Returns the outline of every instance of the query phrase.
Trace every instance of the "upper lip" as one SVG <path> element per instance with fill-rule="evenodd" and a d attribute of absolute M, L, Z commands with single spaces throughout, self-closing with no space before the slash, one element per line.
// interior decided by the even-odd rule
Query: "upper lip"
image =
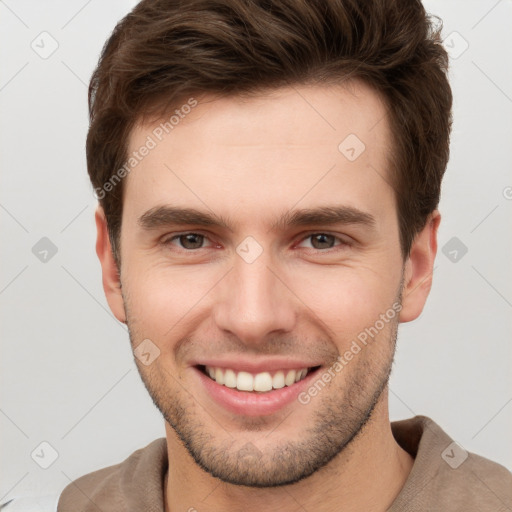
<path fill-rule="evenodd" d="M 276 358 L 261 360 L 249 360 L 245 357 L 241 357 L 234 359 L 213 358 L 207 359 L 203 359 L 191 362 L 191 366 L 207 366 L 217 368 L 231 369 L 237 371 L 243 371 L 255 374 L 265 372 L 269 372 L 281 370 L 294 370 L 321 366 L 321 363 L 289 358 Z"/>

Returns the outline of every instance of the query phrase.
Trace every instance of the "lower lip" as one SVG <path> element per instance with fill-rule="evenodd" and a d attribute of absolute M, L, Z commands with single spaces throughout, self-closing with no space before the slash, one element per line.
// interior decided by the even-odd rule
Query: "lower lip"
<path fill-rule="evenodd" d="M 312 372 L 308 373 L 306 377 L 300 381 L 280 389 L 275 389 L 264 393 L 241 391 L 221 385 L 206 375 L 199 368 L 194 368 L 204 386 L 209 394 L 216 402 L 229 411 L 236 414 L 248 416 L 261 416 L 273 414 L 296 400 L 301 391 L 308 387 L 311 380 L 318 371 L 318 369 Z"/>

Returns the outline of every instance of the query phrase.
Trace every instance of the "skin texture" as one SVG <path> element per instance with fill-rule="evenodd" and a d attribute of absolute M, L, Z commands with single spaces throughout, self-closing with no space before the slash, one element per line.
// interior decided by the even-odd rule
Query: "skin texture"
<path fill-rule="evenodd" d="M 392 148 L 385 107 L 376 93 L 360 82 L 339 86 L 306 86 L 285 88 L 252 98 L 206 96 L 130 173 L 125 182 L 119 273 L 113 258 L 101 207 L 97 212 L 97 252 L 102 265 L 104 289 L 112 312 L 129 327 L 132 349 L 148 338 L 161 352 L 149 366 L 135 359 L 144 385 L 164 417 L 170 466 L 166 479 L 166 510 L 299 510 L 386 510 L 400 491 L 414 461 L 393 439 L 389 423 L 387 383 L 393 360 L 398 323 L 414 320 L 420 315 L 430 290 L 440 214 L 435 210 L 415 240 L 407 261 L 402 261 L 394 193 L 388 182 L 387 156 Z M 206 358 L 255 361 L 292 358 L 322 366 L 320 375 L 345 353 L 360 333 L 377 322 L 382 314 L 401 303 L 401 309 L 307 405 L 295 400 L 271 415 L 233 414 L 214 401 L 198 376 L 195 363 Z M 297 209 L 344 205 L 373 215 L 374 225 L 349 224 L 270 227 L 283 213 Z M 194 208 L 223 217 L 228 227 L 165 224 L 150 228 L 141 225 L 140 218 L 148 211 L 165 205 Z M 352 162 L 337 147 L 350 133 L 364 142 L 365 150 Z M 250 235 L 263 250 L 252 263 L 245 261 L 235 249 Z M 158 123 L 137 126 L 131 134 L 129 152 L 143 145 Z M 204 235 L 187 239 L 172 236 L 188 233 Z M 325 232 L 326 238 L 311 235 Z"/>

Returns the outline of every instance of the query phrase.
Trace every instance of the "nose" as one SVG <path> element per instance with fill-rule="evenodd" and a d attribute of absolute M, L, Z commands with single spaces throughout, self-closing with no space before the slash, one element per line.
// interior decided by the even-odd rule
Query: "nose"
<path fill-rule="evenodd" d="M 249 263 L 235 253 L 233 268 L 221 282 L 216 299 L 214 317 L 217 327 L 236 336 L 240 341 L 247 345 L 257 345 L 267 343 L 269 335 L 293 331 L 297 316 L 298 299 L 289 288 L 287 276 L 275 265 L 264 250 L 255 262 Z"/>

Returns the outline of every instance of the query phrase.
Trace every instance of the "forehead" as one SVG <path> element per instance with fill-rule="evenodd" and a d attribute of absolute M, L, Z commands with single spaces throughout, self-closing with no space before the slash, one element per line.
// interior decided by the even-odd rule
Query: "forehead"
<path fill-rule="evenodd" d="M 153 132 L 157 139 L 166 138 L 171 132 L 177 140 L 188 137 L 190 133 L 207 135 L 207 140 L 201 139 L 200 143 L 220 143 L 244 142 L 251 145 L 266 141 L 277 145 L 310 142 L 329 144 L 336 141 L 347 131 L 358 135 L 372 146 L 377 142 L 375 135 L 387 135 L 386 107 L 380 94 L 364 82 L 352 80 L 338 84 L 322 85 L 298 85 L 240 95 L 217 95 L 205 93 L 183 97 L 174 103 L 172 110 L 158 120 L 143 124 L 138 122 L 129 137 L 129 145 L 134 149 L 144 136 Z M 381 124 L 381 130 L 373 131 L 376 124 Z M 226 140 L 227 135 L 236 136 L 231 140 Z"/>
<path fill-rule="evenodd" d="M 349 206 L 360 207 L 362 201 L 369 205 L 393 200 L 387 176 L 391 141 L 384 103 L 376 92 L 361 82 L 352 82 L 344 85 L 287 87 L 252 97 L 204 95 L 186 99 L 169 115 L 160 120 L 135 126 L 129 138 L 128 157 L 150 146 L 135 163 L 125 185 L 125 208 L 146 209 L 165 204 L 207 206 L 220 210 L 227 208 L 240 209 L 258 215 L 263 207 L 271 211 L 273 206 L 289 208 L 299 201 L 306 207 L 336 201 L 352 202 Z"/>

